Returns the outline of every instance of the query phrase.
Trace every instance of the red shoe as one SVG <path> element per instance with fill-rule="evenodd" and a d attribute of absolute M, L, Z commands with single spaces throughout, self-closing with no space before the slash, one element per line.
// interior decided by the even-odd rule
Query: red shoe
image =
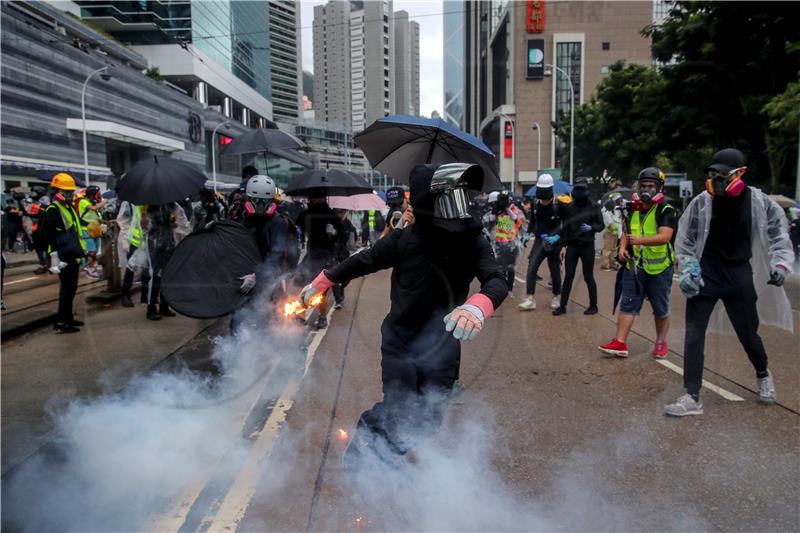
<path fill-rule="evenodd" d="M 666 341 L 662 340 L 657 340 L 652 351 L 652 355 L 657 358 L 665 358 L 668 353 L 668 347 Z"/>
<path fill-rule="evenodd" d="M 629 353 L 627 344 L 619 341 L 615 338 L 610 342 L 606 344 L 599 346 L 599 350 L 607 354 L 613 355 L 619 357 L 627 358 Z"/>

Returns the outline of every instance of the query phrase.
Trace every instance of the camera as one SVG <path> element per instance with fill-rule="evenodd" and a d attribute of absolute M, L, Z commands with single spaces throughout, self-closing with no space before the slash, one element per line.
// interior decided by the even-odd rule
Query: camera
<path fill-rule="evenodd" d="M 625 200 L 619 205 L 615 206 L 615 209 L 622 211 L 625 214 L 636 211 L 646 211 L 646 207 L 644 203 L 640 200 Z"/>

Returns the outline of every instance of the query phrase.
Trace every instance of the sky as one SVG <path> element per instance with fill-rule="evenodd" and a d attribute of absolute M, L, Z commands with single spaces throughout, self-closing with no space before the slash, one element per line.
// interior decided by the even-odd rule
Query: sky
<path fill-rule="evenodd" d="M 442 0 L 413 1 L 405 0 L 393 0 L 393 11 L 404 10 L 409 13 L 409 18 L 420 24 L 420 99 L 421 115 L 429 116 L 434 109 L 442 115 L 443 107 L 443 22 L 441 14 L 443 10 Z M 313 6 L 327 3 L 323 1 L 311 0 L 301 0 L 301 14 L 303 69 L 313 73 L 313 39 L 312 34 Z"/>

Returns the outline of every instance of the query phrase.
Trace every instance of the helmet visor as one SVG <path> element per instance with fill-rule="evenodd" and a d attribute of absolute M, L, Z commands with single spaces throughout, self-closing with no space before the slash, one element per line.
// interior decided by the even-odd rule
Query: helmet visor
<path fill-rule="evenodd" d="M 466 187 L 460 187 L 452 189 L 446 190 L 437 195 L 434 206 L 434 217 L 449 220 L 470 218 L 469 207 L 469 195 Z"/>

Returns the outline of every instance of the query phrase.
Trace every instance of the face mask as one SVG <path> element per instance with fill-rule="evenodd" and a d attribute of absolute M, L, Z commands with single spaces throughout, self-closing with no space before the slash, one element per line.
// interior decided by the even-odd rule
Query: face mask
<path fill-rule="evenodd" d="M 709 177 L 706 181 L 706 190 L 713 196 L 729 196 L 733 197 L 738 196 L 744 191 L 746 185 L 742 179 L 738 176 L 731 178 L 734 174 L 743 169 L 735 169 L 726 175 L 713 171 L 709 173 Z"/>
<path fill-rule="evenodd" d="M 577 202 L 582 201 L 588 198 L 588 190 L 582 187 L 578 187 L 573 189 L 572 194 L 573 199 Z"/>
<path fill-rule="evenodd" d="M 545 201 L 553 199 L 553 192 L 552 188 L 543 188 L 541 189 L 537 189 L 536 194 L 536 198 L 539 200 L 543 200 Z"/>
<path fill-rule="evenodd" d="M 250 199 L 245 204 L 245 212 L 250 216 L 273 216 L 277 209 L 277 204 L 265 199 Z"/>

